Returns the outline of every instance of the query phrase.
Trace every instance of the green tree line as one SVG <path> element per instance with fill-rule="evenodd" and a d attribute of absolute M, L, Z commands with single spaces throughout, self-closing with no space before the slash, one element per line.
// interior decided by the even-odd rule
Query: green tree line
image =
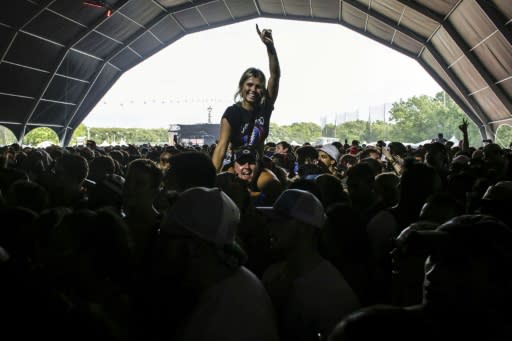
<path fill-rule="evenodd" d="M 105 142 L 109 144 L 118 144 L 123 141 L 129 144 L 137 144 L 148 143 L 157 144 L 168 143 L 168 138 L 167 129 L 163 128 L 157 129 L 127 128 L 102 128 L 88 127 L 82 124 L 75 129 L 70 142 L 70 145 L 82 144 L 85 139 L 90 139 L 94 140 L 99 144 Z M 54 131 L 49 128 L 42 127 L 33 130 L 26 134 L 22 142 L 23 144 L 35 146 L 42 142 L 47 141 L 58 145 L 58 137 Z M 5 127 L 0 126 L 0 145 L 11 144 L 17 141 L 13 133 Z"/>
<path fill-rule="evenodd" d="M 372 122 L 361 120 L 349 121 L 338 125 L 328 124 L 322 127 L 314 123 L 296 123 L 286 126 L 281 126 L 271 123 L 269 140 L 276 142 L 283 140 L 288 141 L 295 141 L 299 143 L 311 142 L 322 136 L 339 138 L 342 143 L 346 138 L 349 143 L 353 140 L 370 143 L 380 140 L 415 143 L 436 138 L 438 133 L 442 133 L 447 140 L 453 136 L 458 140 L 462 140 L 462 132 L 457 128 L 467 116 L 450 97 L 441 91 L 433 97 L 425 95 L 412 97 L 406 100 L 401 100 L 392 104 L 389 114 L 390 114 L 390 122 L 376 121 Z M 507 148 L 512 141 L 512 127 L 503 124 L 497 131 L 495 142 Z M 482 146 L 482 138 L 476 125 L 470 121 L 468 131 L 470 146 Z"/>
<path fill-rule="evenodd" d="M 459 140 L 463 138 L 458 126 L 466 115 L 449 96 L 442 91 L 433 97 L 425 95 L 416 96 L 393 103 L 389 112 L 390 122 L 377 121 L 371 122 L 363 120 L 350 121 L 335 125 L 331 123 L 323 126 L 310 122 L 300 122 L 287 125 L 270 124 L 268 141 L 276 142 L 284 140 L 290 142 L 294 141 L 301 144 L 305 142 L 313 142 L 321 137 L 337 137 L 341 142 L 355 140 L 368 143 L 380 140 L 416 143 L 437 137 L 437 133 L 443 133 L 445 138 L 449 139 L 453 136 Z M 119 143 L 123 141 L 130 144 L 147 143 L 166 143 L 168 139 L 166 128 L 156 129 L 126 128 L 103 128 L 87 127 L 82 124 L 74 131 L 70 144 L 75 145 L 85 138 L 90 138 L 100 144 L 104 142 L 111 143 Z M 57 135 L 50 128 L 38 128 L 28 133 L 23 140 L 24 144 L 36 145 L 43 141 L 58 143 Z M 497 132 L 495 142 L 505 147 L 512 143 L 512 127 L 504 124 Z M 469 130 L 470 146 L 481 146 L 482 139 L 476 126 L 470 121 Z M 9 144 L 15 142 L 15 136 L 7 129 L 0 125 L 0 145 Z"/>
<path fill-rule="evenodd" d="M 153 143 L 151 144 L 164 143 L 168 143 L 168 134 L 166 128 L 153 129 L 131 128 L 89 128 L 85 127 L 80 133 L 74 132 L 71 143 L 76 143 L 76 139 L 79 137 L 87 137 L 95 141 L 99 144 L 103 143 L 105 141 L 110 144 L 116 143 L 118 144 L 122 141 L 132 144 Z"/>

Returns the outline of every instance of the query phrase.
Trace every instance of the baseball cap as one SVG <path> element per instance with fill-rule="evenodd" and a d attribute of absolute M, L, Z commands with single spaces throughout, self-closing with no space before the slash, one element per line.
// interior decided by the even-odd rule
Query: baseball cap
<path fill-rule="evenodd" d="M 512 199 L 512 181 L 501 181 L 493 185 L 489 186 L 482 198 L 483 200 L 496 201 L 505 201 L 510 202 Z"/>
<path fill-rule="evenodd" d="M 217 188 L 193 187 L 182 192 L 164 217 L 160 227 L 160 232 L 172 234 L 185 231 L 190 233 L 196 237 L 205 241 L 210 242 L 218 246 L 222 246 L 235 244 L 235 236 L 238 224 L 240 220 L 240 213 L 238 208 L 234 202 L 224 192 Z"/>
<path fill-rule="evenodd" d="M 330 144 L 327 144 L 318 149 L 320 150 L 318 151 L 322 151 L 329 155 L 331 158 L 332 159 L 337 162 L 340 155 L 340 153 L 338 149 L 334 145 Z"/>
<path fill-rule="evenodd" d="M 323 205 L 315 195 L 307 191 L 296 189 L 288 189 L 283 192 L 276 200 L 272 207 L 257 207 L 257 210 L 271 219 L 290 218 L 318 228 L 323 228 L 326 218 Z"/>
<path fill-rule="evenodd" d="M 119 175 L 115 174 L 107 174 L 101 179 L 96 183 L 96 186 L 103 186 L 114 194 L 120 196 L 122 196 L 123 189 L 125 182 L 125 178 Z"/>
<path fill-rule="evenodd" d="M 455 164 L 468 165 L 471 160 L 468 156 L 461 154 L 462 155 L 458 155 L 452 159 L 452 164 Z"/>
<path fill-rule="evenodd" d="M 251 163 L 255 163 L 258 159 L 258 154 L 254 146 L 248 145 L 244 145 L 235 151 L 234 157 L 234 161 L 239 163 L 240 164 L 244 164 L 248 162 Z"/>
<path fill-rule="evenodd" d="M 444 223 L 434 230 L 411 231 L 407 239 L 409 243 L 429 251 L 435 251 L 448 254 L 457 254 L 462 255 L 466 254 L 485 255 L 489 256 L 492 261 L 499 261 L 505 264 L 512 265 L 512 229 L 500 220 L 491 216 L 480 214 L 475 214 L 471 215 L 464 215 L 458 216 Z"/>

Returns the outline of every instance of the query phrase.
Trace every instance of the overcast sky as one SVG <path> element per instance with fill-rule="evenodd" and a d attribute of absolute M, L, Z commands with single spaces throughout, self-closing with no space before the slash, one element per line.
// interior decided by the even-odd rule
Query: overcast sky
<path fill-rule="evenodd" d="M 272 29 L 282 71 L 279 94 L 271 120 L 281 125 L 296 122 L 313 122 L 319 124 L 324 120 L 331 122 L 355 118 L 368 119 L 369 109 L 373 115 L 388 109 L 392 102 L 423 94 L 432 96 L 442 89 L 416 61 L 340 25 L 259 18 L 254 20 L 188 35 L 138 65 L 124 74 L 96 106 L 83 123 L 91 127 L 121 127 L 166 128 L 171 124 L 207 123 L 208 119 L 208 108 L 211 107 L 211 123 L 219 123 L 225 108 L 233 103 L 233 98 L 240 77 L 244 70 L 252 66 L 261 68 L 268 77 L 268 60 L 265 47 L 256 34 L 255 26 Z"/>

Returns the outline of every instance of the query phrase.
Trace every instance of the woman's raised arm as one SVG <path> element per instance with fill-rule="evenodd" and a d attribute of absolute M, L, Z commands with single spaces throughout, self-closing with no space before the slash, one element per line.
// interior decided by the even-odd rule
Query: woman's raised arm
<path fill-rule="evenodd" d="M 267 88 L 268 98 L 271 104 L 274 104 L 277 98 L 279 88 L 280 74 L 281 74 L 279 62 L 272 35 L 272 31 L 269 29 L 264 29 L 261 31 L 256 23 L 256 29 L 259 36 L 263 43 L 266 45 L 269 62 L 270 75 L 268 81 Z"/>

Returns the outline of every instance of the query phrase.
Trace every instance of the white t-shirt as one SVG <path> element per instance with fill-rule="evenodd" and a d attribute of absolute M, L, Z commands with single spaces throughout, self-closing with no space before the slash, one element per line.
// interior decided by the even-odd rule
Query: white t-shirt
<path fill-rule="evenodd" d="M 236 340 L 255 341 L 267 340 L 271 341 L 278 340 L 278 334 L 273 307 L 267 292 L 257 277 L 244 267 L 241 267 L 230 276 L 207 290 L 200 298 L 197 307 L 192 314 L 178 340 L 187 341 L 215 340 L 224 341 Z"/>

